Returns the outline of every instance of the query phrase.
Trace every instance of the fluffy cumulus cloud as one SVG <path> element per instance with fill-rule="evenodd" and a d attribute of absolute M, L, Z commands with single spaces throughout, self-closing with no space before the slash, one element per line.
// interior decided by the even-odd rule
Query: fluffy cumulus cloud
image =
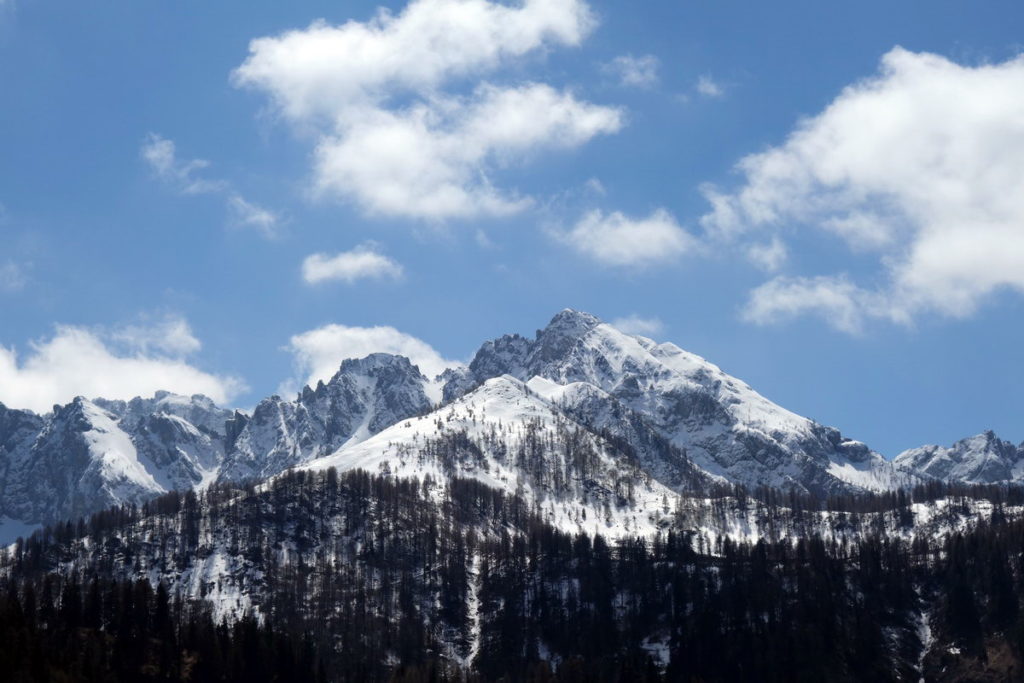
<path fill-rule="evenodd" d="M 415 364 L 426 377 L 432 379 L 448 368 L 458 366 L 459 362 L 445 359 L 426 342 L 388 326 L 361 327 L 330 324 L 291 337 L 287 348 L 294 356 L 297 369 L 301 376 L 299 381 L 286 383 L 281 389 L 282 393 L 293 392 L 298 384 L 314 385 L 319 381 L 327 381 L 337 372 L 342 361 L 349 358 L 361 358 L 373 353 L 390 353 L 407 357 Z"/>
<path fill-rule="evenodd" d="M 624 86 L 645 88 L 652 86 L 658 82 L 658 76 L 659 60 L 653 55 L 636 56 L 632 55 L 620 55 L 602 66 L 602 70 L 607 74 L 614 77 Z"/>
<path fill-rule="evenodd" d="M 502 87 L 483 80 L 484 76 L 527 55 L 550 47 L 579 45 L 595 23 L 583 0 L 529 0 L 512 6 L 483 0 L 415 0 L 397 15 L 382 9 L 371 21 L 330 25 L 319 20 L 307 28 L 251 41 L 249 58 L 234 72 L 234 83 L 267 93 L 283 117 L 316 137 L 312 187 L 315 194 L 352 200 L 367 213 L 438 220 L 460 217 L 505 215 L 525 208 L 527 199 L 495 187 L 489 179 L 494 171 L 546 150 L 577 147 L 597 135 L 616 132 L 624 123 L 621 110 L 581 101 L 572 93 L 534 82 Z M 477 84 L 466 93 L 459 89 L 468 81 Z"/>
<path fill-rule="evenodd" d="M 713 208 L 702 220 L 708 231 L 726 239 L 745 239 L 754 233 L 805 225 L 834 235 L 852 251 L 877 257 L 880 285 L 867 287 L 842 273 L 816 274 L 816 278 L 781 276 L 753 293 L 747 316 L 761 323 L 800 313 L 819 313 L 839 328 L 849 330 L 874 317 L 907 322 L 925 311 L 960 317 L 972 314 L 988 295 L 999 290 L 1024 291 L 1024 105 L 1024 56 L 1001 63 L 965 66 L 936 55 L 895 48 L 883 57 L 878 74 L 847 87 L 824 111 L 801 122 L 782 145 L 742 159 L 737 166 L 744 183 L 733 192 L 704 188 Z"/>
<path fill-rule="evenodd" d="M 383 279 L 388 278 L 397 279 L 403 276 L 403 267 L 392 259 L 380 253 L 373 244 L 363 244 L 349 251 L 332 255 L 320 253 L 311 255 L 305 259 L 302 265 L 302 277 L 309 284 L 316 284 L 327 281 L 341 281 L 350 284 L 361 279 Z"/>
<path fill-rule="evenodd" d="M 184 160 L 179 158 L 174 141 L 152 133 L 147 136 L 140 150 L 140 155 L 156 176 L 182 194 L 221 194 L 225 199 L 226 206 L 231 216 L 231 223 L 236 226 L 253 229 L 267 237 L 276 237 L 282 219 L 277 214 L 247 200 L 231 189 L 231 184 L 223 180 L 205 178 L 199 173 L 211 165 L 208 161 L 201 159 Z"/>
<path fill-rule="evenodd" d="M 8 406 L 47 412 L 56 404 L 63 404 L 78 396 L 124 399 L 151 395 L 159 389 L 188 395 L 201 392 L 221 404 L 228 403 L 246 389 L 244 383 L 235 378 L 211 374 L 194 367 L 188 360 L 188 355 L 199 349 L 200 344 L 183 320 L 170 318 L 151 327 L 135 326 L 104 332 L 73 326 L 59 326 L 51 337 L 31 342 L 28 354 L 20 359 L 14 349 L 0 347 L 0 401 Z"/>
<path fill-rule="evenodd" d="M 656 318 L 645 318 L 634 314 L 624 317 L 618 318 L 612 321 L 612 326 L 625 333 L 630 334 L 646 336 L 654 336 L 660 334 L 664 329 L 664 325 L 660 319 Z"/>
<path fill-rule="evenodd" d="M 369 212 L 436 219 L 482 215 L 506 215 L 523 209 L 529 202 L 496 189 L 480 171 L 490 165 L 505 165 L 541 149 L 573 148 L 599 133 L 617 130 L 622 120 L 618 111 L 581 102 L 572 95 L 539 83 L 514 88 L 480 87 L 469 97 L 422 104 L 401 111 L 375 110 L 346 127 L 344 134 L 322 137 L 315 154 L 316 189 L 321 194 L 352 195 Z"/>
<path fill-rule="evenodd" d="M 667 263 L 696 248 L 697 240 L 680 226 L 672 215 L 663 209 L 658 209 L 645 218 L 631 218 L 619 212 L 606 213 L 596 210 L 586 213 L 570 231 L 558 235 L 559 239 L 581 254 L 603 265 L 640 268 Z"/>

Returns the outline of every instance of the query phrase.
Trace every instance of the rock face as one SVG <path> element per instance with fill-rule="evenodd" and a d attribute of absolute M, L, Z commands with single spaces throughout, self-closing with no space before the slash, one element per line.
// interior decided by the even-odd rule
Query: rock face
<path fill-rule="evenodd" d="M 51 522 L 83 515 L 120 503 L 140 501 L 167 490 L 195 488 L 210 480 L 216 473 L 225 451 L 224 421 L 230 414 L 203 396 L 183 397 L 160 391 L 153 399 L 134 399 L 130 402 L 90 400 L 80 397 L 43 418 L 26 411 L 0 410 L 0 460 L 3 466 L 3 485 L 0 506 L 2 516 L 32 524 Z"/>
<path fill-rule="evenodd" d="M 1000 439 L 990 430 L 978 435 L 961 440 L 949 447 L 930 445 L 904 451 L 892 461 L 899 470 L 912 473 L 922 478 L 976 484 L 1015 483 L 1024 481 L 1024 443 L 1018 446 Z"/>
<path fill-rule="evenodd" d="M 215 478 L 229 446 L 227 426 L 233 416 L 232 412 L 218 407 L 209 398 L 199 395 L 187 397 L 159 391 L 152 399 L 136 398 L 128 402 L 96 400 L 97 404 L 105 408 L 117 418 L 119 428 L 128 435 L 136 449 L 140 460 L 154 476 L 161 488 L 167 490 L 181 490 L 204 486 Z"/>
<path fill-rule="evenodd" d="M 428 411 L 431 405 L 425 393 L 426 379 L 405 357 L 374 353 L 365 359 L 344 361 L 335 377 L 313 389 L 308 387 L 292 402 L 274 396 L 261 402 L 251 417 L 216 406 L 207 396 L 186 397 L 159 391 L 154 397 L 119 401 L 79 398 L 45 416 L 0 406 L 0 543 L 37 525 L 85 515 L 120 503 L 139 503 L 165 491 L 201 488 L 216 480 L 264 478 L 366 438 L 407 417 Z"/>
<path fill-rule="evenodd" d="M 430 410 L 431 403 L 425 392 L 427 380 L 409 360 L 401 356 L 379 353 L 357 360 L 345 360 L 336 375 L 326 384 L 319 382 L 314 390 L 307 386 L 294 401 L 286 401 L 275 395 L 259 403 L 247 423 L 241 430 L 220 474 L 223 480 L 260 479 L 333 452 L 347 444 L 355 444 L 399 421 Z"/>

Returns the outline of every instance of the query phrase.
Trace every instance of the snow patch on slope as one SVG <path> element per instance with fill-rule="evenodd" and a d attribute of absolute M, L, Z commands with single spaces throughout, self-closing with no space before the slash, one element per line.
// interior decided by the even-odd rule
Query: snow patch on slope
<path fill-rule="evenodd" d="M 91 429 L 83 433 L 95 463 L 99 466 L 103 480 L 107 482 L 108 489 L 116 500 L 125 500 L 134 493 L 133 487 L 137 487 L 157 493 L 166 491 L 140 461 L 135 447 L 128 435 L 120 429 L 114 417 L 89 401 L 82 401 L 83 414 L 90 424 Z"/>

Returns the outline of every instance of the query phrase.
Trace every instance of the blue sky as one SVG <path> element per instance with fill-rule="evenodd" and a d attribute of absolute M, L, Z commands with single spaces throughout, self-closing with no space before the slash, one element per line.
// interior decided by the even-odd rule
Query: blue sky
<path fill-rule="evenodd" d="M 420 0 L 412 4 L 367 2 L 83 3 L 0 0 L 0 402 L 39 409 L 75 394 L 202 390 L 240 407 L 329 371 L 343 356 L 376 348 L 409 351 L 424 367 L 468 359 L 482 341 L 507 332 L 531 333 L 564 306 L 582 309 L 701 354 L 787 408 L 839 428 L 888 456 L 923 443 L 947 443 L 990 427 L 1011 441 L 1023 440 L 1024 328 L 1024 9 L 1016 2 L 647 2 L 642 4 L 568 0 L 505 4 L 474 0 Z"/>

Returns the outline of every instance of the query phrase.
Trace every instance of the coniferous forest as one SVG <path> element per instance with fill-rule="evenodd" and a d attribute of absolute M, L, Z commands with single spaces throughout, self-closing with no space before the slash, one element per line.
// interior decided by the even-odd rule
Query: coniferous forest
<path fill-rule="evenodd" d="M 682 522 L 651 539 L 609 541 L 600 536 L 569 535 L 543 522 L 523 501 L 471 480 L 453 479 L 446 484 L 331 471 L 290 474 L 260 486 L 217 486 L 199 494 L 170 494 L 139 507 L 124 506 L 38 532 L 5 551 L 0 612 L 0 666 L 9 680 L 192 681 L 394 680 L 745 681 L 896 680 L 932 680 L 1019 680 L 1024 649 L 1024 521 L 1010 521 L 1001 511 L 1021 498 L 1018 489 L 932 485 L 901 494 L 828 500 L 723 490 L 714 505 L 757 505 L 776 519 L 818 509 L 852 517 L 891 513 L 895 521 L 909 505 L 955 501 L 965 509 L 982 498 L 993 503 L 987 519 L 935 542 L 883 531 L 849 539 L 812 535 L 746 543 L 698 538 Z"/>

